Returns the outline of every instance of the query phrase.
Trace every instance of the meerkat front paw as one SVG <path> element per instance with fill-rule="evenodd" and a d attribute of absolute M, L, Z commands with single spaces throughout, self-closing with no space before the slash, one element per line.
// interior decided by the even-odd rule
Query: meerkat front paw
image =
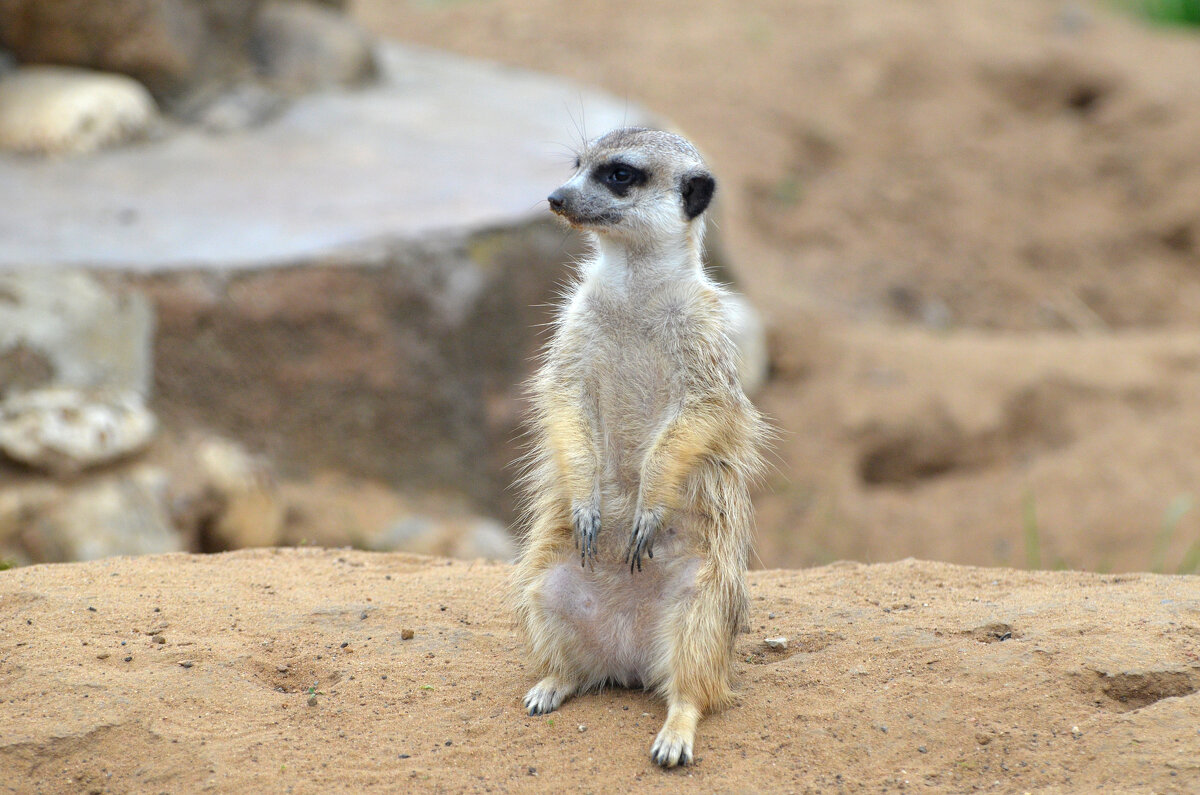
<path fill-rule="evenodd" d="M 580 502 L 574 504 L 572 510 L 572 520 L 576 545 L 581 554 L 581 567 L 595 562 L 596 552 L 597 537 L 601 528 L 601 517 L 599 508 L 595 501 L 587 502 Z"/>
<path fill-rule="evenodd" d="M 653 548 L 654 540 L 662 524 L 663 512 L 662 508 L 638 509 L 623 561 L 629 563 L 631 573 L 635 567 L 639 572 L 642 568 L 642 554 L 645 553 L 648 558 L 653 558 Z"/>
<path fill-rule="evenodd" d="M 531 689 L 524 698 L 524 705 L 528 712 L 532 716 L 547 714 L 556 710 L 576 689 L 574 685 L 566 683 L 554 677 L 546 677 Z"/>

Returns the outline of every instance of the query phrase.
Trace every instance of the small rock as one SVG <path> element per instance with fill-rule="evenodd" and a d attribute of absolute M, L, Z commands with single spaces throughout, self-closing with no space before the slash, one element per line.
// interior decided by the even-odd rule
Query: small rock
<path fill-rule="evenodd" d="M 157 427 L 156 419 L 146 406 L 143 397 L 135 392 L 96 392 L 66 387 L 48 387 L 9 395 L 0 406 L 0 450 L 15 460 L 60 476 L 71 476 L 84 469 L 111 462 L 141 450 L 149 444 Z"/>
<path fill-rule="evenodd" d="M 317 698 L 316 694 L 311 694 L 307 700 L 308 706 L 317 706 Z"/>
<path fill-rule="evenodd" d="M 281 2 L 275 0 L 266 4 L 259 14 L 251 45 L 260 73 L 285 89 L 304 90 L 317 87 L 358 83 L 374 76 L 376 67 L 369 37 L 354 21 L 329 9 L 305 3 Z"/>
<path fill-rule="evenodd" d="M 166 640 L 164 636 L 160 634 L 154 637 L 154 642 L 158 644 L 165 644 Z"/>
<path fill-rule="evenodd" d="M 189 660 L 184 660 L 179 662 L 180 666 L 186 669 L 193 667 L 195 661 Z"/>
<path fill-rule="evenodd" d="M 738 351 L 738 373 L 741 384 L 746 393 L 752 395 L 759 391 L 766 381 L 770 364 L 765 325 L 756 308 L 743 296 L 737 293 L 730 293 L 726 304 L 731 323 L 731 337 Z"/>
<path fill-rule="evenodd" d="M 23 154 L 47 155 L 88 153 L 143 137 L 158 120 L 157 107 L 149 92 L 137 81 L 125 76 L 59 66 L 26 66 L 0 79 L 0 149 Z"/>
<path fill-rule="evenodd" d="M 218 546 L 233 549 L 252 547 L 278 546 L 283 541 L 286 508 L 270 465 L 264 458 L 252 455 L 236 443 L 220 438 L 209 438 L 200 445 L 197 452 L 207 490 L 219 506 L 216 517 L 209 517 L 209 530 Z"/>
<path fill-rule="evenodd" d="M 116 474 L 98 477 L 73 488 L 62 490 L 58 499 L 39 508 L 28 521 L 22 537 L 24 547 L 32 559 L 43 562 L 95 560 L 116 555 L 156 554 L 183 550 L 183 542 L 170 520 L 166 473 L 154 467 L 138 466 Z"/>
<path fill-rule="evenodd" d="M 280 665 L 276 667 L 277 672 L 282 673 L 286 673 L 290 670 L 288 665 Z"/>
<path fill-rule="evenodd" d="M 409 640 L 413 639 L 414 635 L 414 630 L 405 628 L 401 632 L 401 640 Z"/>
<path fill-rule="evenodd" d="M 768 618 L 769 620 L 773 620 L 776 618 L 776 614 L 773 612 L 769 612 L 768 614 Z"/>
<path fill-rule="evenodd" d="M 578 730 L 581 734 L 582 733 L 587 731 L 587 726 L 584 724 L 579 724 L 578 726 Z"/>
<path fill-rule="evenodd" d="M 215 94 L 208 91 L 197 92 L 173 108 L 174 115 L 190 123 L 198 124 L 210 133 L 223 134 L 251 129 L 262 125 L 280 115 L 287 108 L 287 101 L 284 96 L 263 86 L 252 83 L 243 83 Z"/>
<path fill-rule="evenodd" d="M 780 650 L 785 650 L 788 646 L 788 638 L 781 636 L 777 637 L 764 638 L 764 644 L 771 649 Z"/>

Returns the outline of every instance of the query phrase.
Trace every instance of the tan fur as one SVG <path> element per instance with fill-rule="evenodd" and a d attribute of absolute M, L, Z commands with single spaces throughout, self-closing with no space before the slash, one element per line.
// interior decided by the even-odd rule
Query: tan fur
<path fill-rule="evenodd" d="M 636 129 L 615 131 L 589 144 L 581 154 L 576 176 L 550 197 L 553 210 L 587 232 L 595 250 L 566 297 L 541 369 L 532 382 L 532 441 L 524 475 L 526 539 L 511 584 L 515 612 L 528 640 L 530 666 L 542 677 L 524 699 L 531 714 L 551 712 L 572 694 L 608 683 L 651 688 L 667 700 L 669 715 L 650 753 L 665 768 L 690 761 L 699 717 L 730 702 L 733 644 L 748 612 L 745 577 L 752 521 L 749 485 L 758 472 L 765 425 L 739 385 L 723 290 L 705 276 L 700 259 L 704 207 L 686 203 L 693 177 L 713 185 L 701 157 L 687 141 L 669 133 Z M 604 182 L 624 177 L 612 165 L 632 165 L 637 184 L 627 189 Z"/>

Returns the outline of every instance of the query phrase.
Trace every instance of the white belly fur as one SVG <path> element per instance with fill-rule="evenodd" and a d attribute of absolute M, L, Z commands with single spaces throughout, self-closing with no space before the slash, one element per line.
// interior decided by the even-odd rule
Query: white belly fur
<path fill-rule="evenodd" d="M 581 567 L 577 558 L 555 565 L 546 572 L 541 591 L 542 606 L 557 632 L 565 636 L 561 649 L 586 686 L 597 686 L 609 681 L 625 686 L 656 686 L 665 674 L 670 633 L 667 624 L 683 602 L 690 602 L 695 590 L 696 575 L 702 560 L 693 556 L 667 559 L 658 556 L 644 563 L 643 570 L 631 573 L 628 565 L 613 560 L 597 562 L 592 570 Z"/>

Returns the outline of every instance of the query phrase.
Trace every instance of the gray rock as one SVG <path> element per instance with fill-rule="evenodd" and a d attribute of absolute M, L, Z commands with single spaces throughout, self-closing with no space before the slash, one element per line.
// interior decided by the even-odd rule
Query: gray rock
<path fill-rule="evenodd" d="M 0 404 L 0 450 L 14 460 L 59 476 L 73 475 L 84 469 L 110 463 L 144 449 L 153 437 L 158 423 L 138 393 L 130 391 L 118 393 L 90 392 L 64 387 L 53 387 L 11 394 Z"/>
<path fill-rule="evenodd" d="M 253 82 L 242 82 L 229 88 L 221 87 L 195 92 L 184 101 L 176 104 L 173 110 L 175 116 L 185 122 L 198 125 L 209 133 L 224 134 L 258 127 L 278 117 L 287 108 L 287 98 L 279 92 Z"/>
<path fill-rule="evenodd" d="M 292 91 L 300 91 L 329 86 L 359 84 L 374 76 L 376 70 L 370 38 L 363 29 L 350 19 L 332 9 L 312 4 L 269 0 L 258 15 L 251 42 L 251 47 L 259 73 L 274 84 Z"/>
<path fill-rule="evenodd" d="M 167 477 L 160 469 L 142 466 L 119 474 L 97 478 L 70 490 L 63 490 L 60 497 L 47 505 L 32 518 L 21 538 L 31 559 L 40 562 L 92 560 L 117 555 L 151 554 L 184 550 L 182 540 L 170 523 L 167 499 Z"/>
<path fill-rule="evenodd" d="M 250 454 L 238 444 L 224 439 L 207 438 L 198 445 L 197 454 L 205 489 L 214 507 L 213 515 L 206 518 L 206 531 L 212 536 L 205 540 L 208 547 L 223 549 L 275 546 L 281 544 L 284 528 L 285 506 L 269 463 L 264 459 Z"/>
<path fill-rule="evenodd" d="M 471 559 L 483 558 L 491 560 L 508 561 L 514 559 L 516 548 L 511 537 L 500 523 L 483 517 L 455 515 L 436 516 L 432 515 L 412 515 L 398 518 L 379 534 L 367 541 L 368 548 L 380 551 L 397 551 Z"/>
<path fill-rule="evenodd" d="M 155 320 L 150 304 L 140 293 L 126 288 L 104 286 L 96 277 L 83 272 L 32 269 L 0 273 L 0 399 L 13 390 L 27 391 L 52 384 L 88 391 L 103 390 L 118 394 L 130 392 L 148 395 L 152 377 L 152 340 Z"/>
<path fill-rule="evenodd" d="M 742 294 L 732 293 L 730 304 L 731 309 L 732 337 L 739 354 L 738 368 L 740 381 L 746 393 L 753 396 L 766 382 L 769 369 L 769 356 L 766 331 L 762 318 L 752 304 Z"/>
<path fill-rule="evenodd" d="M 157 108 L 149 93 L 140 83 L 122 75 L 100 73 L 87 70 L 52 66 L 28 66 L 0 77 L 0 150 L 24 154 L 49 155 L 84 154 L 144 137 L 158 120 Z"/>
<path fill-rule="evenodd" d="M 205 82 L 225 80 L 251 71 L 247 46 L 261 0 L 107 0 L 101 4 L 88 0 L 1 0 L 0 5 L 0 45 L 10 49 L 21 62 L 73 65 L 129 75 L 145 84 L 161 100 L 173 98 Z"/>

